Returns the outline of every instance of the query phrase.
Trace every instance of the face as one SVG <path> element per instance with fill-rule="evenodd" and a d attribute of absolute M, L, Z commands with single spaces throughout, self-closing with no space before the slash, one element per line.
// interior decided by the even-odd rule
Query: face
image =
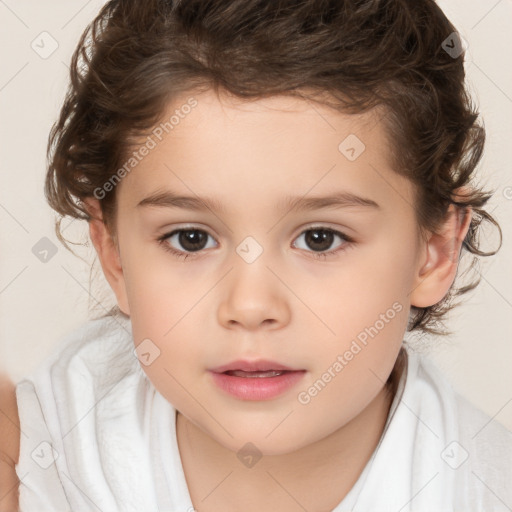
<path fill-rule="evenodd" d="M 414 214 L 414 191 L 410 182 L 392 171 L 386 136 L 376 114 L 350 116 L 292 97 L 277 97 L 244 103 L 205 92 L 195 95 L 194 108 L 183 108 L 191 94 L 170 105 L 166 120 L 178 109 L 172 129 L 152 131 L 154 144 L 117 186 L 117 234 L 120 267 L 116 278 L 109 278 L 123 310 L 131 317 L 135 345 L 144 347 L 145 361 L 141 366 L 158 391 L 194 424 L 230 450 L 237 451 L 250 440 L 265 455 L 288 453 L 324 438 L 355 418 L 383 389 L 401 346 L 413 295 L 426 255 Z M 220 388 L 210 370 L 237 360 L 260 360 L 270 360 L 295 370 L 293 383 L 276 394 L 258 398 L 237 397 Z"/>

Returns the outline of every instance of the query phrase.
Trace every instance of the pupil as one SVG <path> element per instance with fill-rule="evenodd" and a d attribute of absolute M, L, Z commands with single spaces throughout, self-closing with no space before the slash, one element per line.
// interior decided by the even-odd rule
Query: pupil
<path fill-rule="evenodd" d="M 333 233 L 329 231 L 325 230 L 310 230 L 306 235 L 306 242 L 312 249 L 320 251 L 328 249 L 331 245 L 333 241 Z M 317 243 L 316 248 L 314 247 Z"/>
<path fill-rule="evenodd" d="M 204 243 L 207 239 L 207 233 L 197 230 L 188 230 L 186 231 L 181 231 L 179 235 L 179 241 L 181 245 L 185 250 L 190 251 L 195 251 L 200 250 L 204 247 Z"/>

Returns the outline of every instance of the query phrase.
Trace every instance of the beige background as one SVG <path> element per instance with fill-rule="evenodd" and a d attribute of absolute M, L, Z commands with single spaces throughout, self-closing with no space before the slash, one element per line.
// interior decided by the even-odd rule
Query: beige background
<path fill-rule="evenodd" d="M 43 192 L 46 140 L 64 96 L 71 53 L 84 27 L 95 15 L 104 1 L 23 1 L 6 0 L 0 2 L 1 65 L 0 70 L 0 170 L 1 174 L 0 203 L 0 370 L 7 372 L 15 382 L 32 371 L 63 335 L 87 319 L 89 305 L 95 305 L 97 313 L 110 306 L 112 298 L 102 281 L 89 292 L 89 271 L 87 265 L 64 249 L 56 239 L 53 229 L 53 213 L 46 204 Z M 482 279 L 481 285 L 452 316 L 450 326 L 456 334 L 447 339 L 433 340 L 435 348 L 430 354 L 446 372 L 456 389 L 485 411 L 512 429 L 512 224 L 512 69 L 510 65 L 512 2 L 508 0 L 443 0 L 440 5 L 468 42 L 469 54 L 467 73 L 474 95 L 485 121 L 488 135 L 485 156 L 480 166 L 481 182 L 496 191 L 489 208 L 501 224 L 504 232 L 504 243 L 499 255 L 488 261 L 484 259 L 480 268 Z M 31 251 L 42 237 L 51 239 L 58 251 L 47 263 L 42 263 Z M 67 222 L 66 237 L 78 242 L 86 232 L 80 222 Z M 40 45 L 40 52 L 59 46 L 49 57 L 43 59 L 31 46 Z M 79 252 L 90 262 L 93 255 L 90 248 Z"/>

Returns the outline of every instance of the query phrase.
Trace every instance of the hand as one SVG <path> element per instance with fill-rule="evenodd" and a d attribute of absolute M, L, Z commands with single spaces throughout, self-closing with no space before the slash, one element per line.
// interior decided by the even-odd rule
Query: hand
<path fill-rule="evenodd" d="M 15 469 L 15 464 L 17 464 L 19 455 L 20 433 L 20 428 L 17 404 L 15 392 L 15 386 L 6 375 L 0 374 L 0 512 L 18 512 L 18 493 L 19 481 Z"/>

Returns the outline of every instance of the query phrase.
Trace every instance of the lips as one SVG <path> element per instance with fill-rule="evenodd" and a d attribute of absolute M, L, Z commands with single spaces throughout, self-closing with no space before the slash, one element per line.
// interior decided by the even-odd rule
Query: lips
<path fill-rule="evenodd" d="M 273 399 L 283 395 L 298 385 L 305 375 L 306 370 L 295 370 L 276 362 L 259 360 L 260 361 L 236 361 L 213 369 L 209 371 L 213 382 L 223 393 L 235 398 L 248 401 L 260 401 Z"/>
<path fill-rule="evenodd" d="M 225 372 L 221 372 L 227 375 L 236 377 L 253 378 L 262 378 L 275 377 L 283 374 L 286 370 L 274 370 L 260 371 L 248 372 L 240 370 L 230 370 Z"/>
<path fill-rule="evenodd" d="M 261 359 L 253 361 L 241 360 L 234 361 L 224 365 L 209 370 L 215 373 L 226 373 L 239 372 L 238 376 L 250 377 L 252 372 L 254 378 L 260 376 L 275 376 L 285 372 L 298 371 L 298 369 L 291 368 L 275 361 Z M 261 375 L 265 372 L 279 372 L 273 375 Z"/>

